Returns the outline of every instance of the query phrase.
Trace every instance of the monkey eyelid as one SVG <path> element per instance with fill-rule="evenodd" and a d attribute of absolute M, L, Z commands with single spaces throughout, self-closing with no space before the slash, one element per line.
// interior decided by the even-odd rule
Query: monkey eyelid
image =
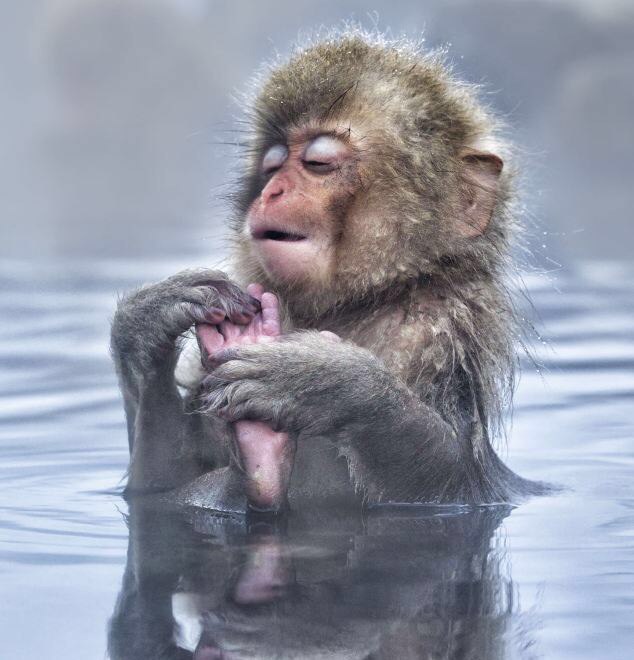
<path fill-rule="evenodd" d="M 320 173 L 326 173 L 338 168 L 342 160 L 349 158 L 349 150 L 348 145 L 337 137 L 329 134 L 321 134 L 309 142 L 306 146 L 302 155 L 302 163 L 308 169 Z"/>
<path fill-rule="evenodd" d="M 290 151 L 286 145 L 278 143 L 268 148 L 262 159 L 261 166 L 262 171 L 266 174 L 268 174 L 280 168 L 287 159 Z"/>
<path fill-rule="evenodd" d="M 316 161 L 302 161 L 305 168 L 314 173 L 319 174 L 328 174 L 335 171 L 339 170 L 340 166 L 337 164 L 320 162 Z"/>

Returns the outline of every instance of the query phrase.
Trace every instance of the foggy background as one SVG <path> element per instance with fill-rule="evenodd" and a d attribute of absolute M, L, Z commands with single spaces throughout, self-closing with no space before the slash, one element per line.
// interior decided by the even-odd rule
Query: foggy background
<path fill-rule="evenodd" d="M 222 198 L 235 168 L 234 131 L 239 108 L 232 100 L 264 59 L 285 52 L 302 31 L 348 19 L 417 37 L 424 30 L 428 47 L 448 45 L 451 60 L 464 78 L 483 84 L 486 99 L 508 123 L 522 159 L 529 219 L 537 223 L 533 244 L 541 263 L 573 263 L 575 259 L 630 259 L 634 200 L 634 3 L 617 0 L 576 1 L 492 0 L 375 0 L 265 1 L 169 0 L 22 0 L 2 5 L 0 49 L 0 257 L 40 261 L 122 256 L 131 259 L 213 254 L 221 243 L 226 213 Z"/>

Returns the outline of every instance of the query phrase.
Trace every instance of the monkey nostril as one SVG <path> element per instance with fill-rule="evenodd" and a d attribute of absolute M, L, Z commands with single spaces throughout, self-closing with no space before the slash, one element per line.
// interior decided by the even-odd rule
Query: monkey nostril
<path fill-rule="evenodd" d="M 263 194 L 263 199 L 264 203 L 269 203 L 281 197 L 284 193 L 284 187 L 280 187 L 273 190 L 265 191 Z"/>
<path fill-rule="evenodd" d="M 286 182 L 280 177 L 273 177 L 266 185 L 262 191 L 261 196 L 262 202 L 266 204 L 283 196 L 287 189 Z"/>

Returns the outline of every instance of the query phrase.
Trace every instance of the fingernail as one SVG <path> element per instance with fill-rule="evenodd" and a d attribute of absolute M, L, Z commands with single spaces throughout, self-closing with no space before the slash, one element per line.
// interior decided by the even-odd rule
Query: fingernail
<path fill-rule="evenodd" d="M 238 312 L 231 316 L 231 320 L 236 323 L 245 325 L 251 322 L 255 315 L 254 313 L 248 312 Z"/>
<path fill-rule="evenodd" d="M 207 320 L 213 323 L 220 323 L 225 317 L 225 313 L 219 308 L 213 307 L 205 310 L 204 315 Z"/>

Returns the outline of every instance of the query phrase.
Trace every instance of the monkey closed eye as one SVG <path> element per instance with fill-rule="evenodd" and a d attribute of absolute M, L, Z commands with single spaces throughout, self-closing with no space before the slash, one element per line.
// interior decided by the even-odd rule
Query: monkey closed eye
<path fill-rule="evenodd" d="M 339 168 L 342 162 L 348 157 L 349 151 L 345 144 L 331 136 L 323 135 L 318 137 L 307 145 L 302 157 L 302 162 L 305 168 L 312 172 L 323 174 L 331 172 Z"/>

